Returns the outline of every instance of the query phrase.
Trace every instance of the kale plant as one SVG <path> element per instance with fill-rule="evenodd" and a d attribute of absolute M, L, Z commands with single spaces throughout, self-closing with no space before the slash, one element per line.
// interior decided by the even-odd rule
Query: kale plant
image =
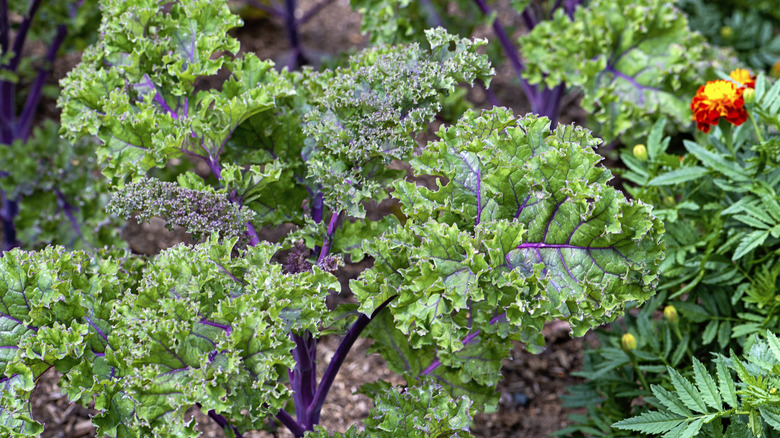
<path fill-rule="evenodd" d="M 15 247 L 38 248 L 50 243 L 64 244 L 70 247 L 89 247 L 115 242 L 118 233 L 106 214 L 104 207 L 107 200 L 107 185 L 94 177 L 97 167 L 91 145 L 84 141 L 69 145 L 58 137 L 58 125 L 51 120 L 36 120 L 45 98 L 57 97 L 58 89 L 49 84 L 55 62 L 61 53 L 76 50 L 95 38 L 95 24 L 99 19 L 96 1 L 35 1 L 0 1 L 0 218 L 3 240 L 0 244 L 0 254 Z M 33 48 L 37 42 L 46 48 L 45 53 L 37 53 Z"/>
<path fill-rule="evenodd" d="M 420 1 L 396 0 L 352 0 L 353 7 L 364 14 L 363 30 L 370 32 L 374 41 L 416 40 L 422 29 L 432 26 L 444 26 L 460 34 L 471 34 L 478 25 L 491 25 L 498 46 L 490 52 L 495 63 L 507 62 L 512 68 L 533 113 L 550 118 L 554 125 L 559 116 L 564 95 L 578 90 L 583 95 L 581 105 L 592 118 L 592 128 L 609 142 L 624 134 L 633 139 L 640 136 L 659 118 L 669 118 L 681 131 L 689 125 L 686 96 L 694 92 L 699 78 L 711 72 L 715 56 L 701 35 L 689 29 L 687 17 L 666 0 L 580 1 L 524 0 L 512 1 L 508 13 L 498 12 L 485 0 Z M 447 12 L 453 9 L 460 11 L 454 18 Z"/>
<path fill-rule="evenodd" d="M 9 251 L 0 261 L 0 368 L 3 372 L 0 427 L 9 436 L 36 436 L 43 428 L 29 416 L 29 400 L 37 378 L 52 366 L 63 374 L 60 385 L 73 402 L 94 403 L 99 436 L 197 437 L 196 425 L 186 413 L 196 405 L 235 438 L 279 420 L 295 437 L 329 435 L 317 426 L 329 390 L 352 345 L 361 335 L 374 339 L 374 347 L 407 382 L 400 389 L 382 380 L 361 389 L 376 401 L 363 433 L 352 427 L 344 436 L 468 436 L 472 414 L 495 405 L 501 364 L 515 340 L 541 349 L 543 323 L 556 317 L 570 322 L 576 335 L 619 317 L 624 302 L 642 302 L 654 293 L 663 246 L 660 240 L 663 227 L 647 205 L 627 199 L 608 184 L 612 176 L 593 149 L 599 142 L 586 130 L 571 125 L 550 129 L 550 120 L 534 116 L 517 117 L 505 108 L 467 113 L 415 157 L 416 139 L 441 109 L 441 98 L 462 82 L 489 81 L 494 71 L 478 49 L 485 41 L 462 39 L 439 29 L 426 31 L 426 44 L 372 47 L 351 58 L 345 67 L 323 71 L 280 72 L 250 53 L 237 57 L 238 44 L 226 31 L 241 24 L 224 2 L 196 0 L 174 2 L 102 0 L 101 38 L 62 83 L 63 134 L 72 140 L 96 136 L 98 160 L 117 191 L 111 208 L 126 214 L 137 209 L 142 217 L 160 215 L 209 237 L 195 246 L 178 245 L 147 261 L 115 250 L 89 255 L 52 246 L 40 252 Z M 340 288 L 333 273 L 346 257 L 368 255 L 376 262 L 351 283 L 357 302 L 328 309 L 325 298 Z M 150 173 L 179 156 L 206 163 L 211 173 L 206 179 L 187 171 L 172 181 L 150 180 Z M 407 182 L 390 165 L 393 160 L 411 161 L 415 173 L 437 176 L 437 187 L 429 189 Z M 327 364 L 320 364 L 316 352 L 317 339 L 327 333 L 344 333 L 338 350 Z M 370 221 L 364 205 L 393 196 L 401 205 L 397 215 Z M 260 241 L 259 227 L 293 223 L 296 227 L 280 244 Z M 290 250 L 286 263 L 274 262 L 282 249 Z M 222 69 L 229 76 L 221 84 L 212 77 Z M 326 366 L 318 382 L 317 365 Z"/>

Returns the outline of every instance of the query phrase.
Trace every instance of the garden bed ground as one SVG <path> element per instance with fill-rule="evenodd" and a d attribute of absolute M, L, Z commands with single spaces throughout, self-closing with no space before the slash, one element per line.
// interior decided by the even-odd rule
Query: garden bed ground
<path fill-rule="evenodd" d="M 473 433 L 479 437 L 544 437 L 566 425 L 568 411 L 561 407 L 559 396 L 565 392 L 565 387 L 578 381 L 571 373 L 581 368 L 584 339 L 569 339 L 567 326 L 563 323 L 552 323 L 545 328 L 549 347 L 542 354 L 532 355 L 517 344 L 504 365 L 504 379 L 496 390 L 502 392 L 498 412 L 476 416 Z M 359 340 L 336 379 L 323 410 L 322 423 L 327 429 L 342 431 L 367 416 L 371 407 L 370 399 L 353 393 L 361 384 L 380 378 L 391 380 L 398 379 L 388 371 L 383 360 L 375 355 L 366 357 L 367 342 Z M 367 40 L 360 32 L 360 17 L 350 10 L 348 0 L 335 0 L 302 28 L 302 39 L 311 59 L 318 60 L 341 51 L 364 46 Z M 69 438 L 94 436 L 89 410 L 69 403 L 56 384 L 59 376 L 51 369 L 40 381 L 33 398 L 33 416 L 47 425 L 43 437 Z M 287 40 L 284 30 L 277 21 L 265 19 L 250 22 L 235 34 L 242 41 L 242 50 L 255 52 L 262 58 L 270 58 L 283 65 L 287 59 Z M 124 234 L 135 252 L 150 254 L 187 239 L 183 233 L 168 233 L 158 221 L 140 227 L 130 222 Z M 511 72 L 500 69 L 493 86 L 500 99 L 522 114 L 525 110 L 519 87 L 514 84 Z M 329 335 L 318 344 L 319 363 L 327 363 L 338 345 L 339 337 Z M 195 413 L 205 437 L 222 437 L 222 431 L 204 415 Z M 577 106 L 569 104 L 570 110 L 564 110 L 561 122 L 583 121 Z M 62 76 L 77 60 L 71 57 L 57 67 L 58 76 Z M 259 433 L 247 435 L 253 437 L 281 437 L 292 436 L 281 428 L 276 434 Z M 485 100 L 484 93 L 477 88 L 471 95 L 478 104 Z M 365 264 L 344 272 L 345 277 L 354 276 Z M 43 111 L 48 114 L 57 113 L 50 101 Z M 302 10 L 307 10 L 314 1 L 300 1 Z"/>

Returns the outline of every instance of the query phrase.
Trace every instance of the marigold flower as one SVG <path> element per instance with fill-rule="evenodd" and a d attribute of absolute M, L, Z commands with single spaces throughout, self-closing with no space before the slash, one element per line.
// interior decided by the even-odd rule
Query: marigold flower
<path fill-rule="evenodd" d="M 710 130 L 710 125 L 717 125 L 720 117 L 724 117 L 728 122 L 738 126 L 747 121 L 747 113 L 744 107 L 744 101 L 742 96 L 743 88 L 730 81 L 722 80 L 717 80 L 708 82 L 699 88 L 691 103 L 691 109 L 693 113 L 693 118 L 697 123 L 697 128 L 707 134 Z"/>
<path fill-rule="evenodd" d="M 736 69 L 730 73 L 730 77 L 737 82 L 743 86 L 749 88 L 755 88 L 756 76 L 751 76 L 750 71 L 745 69 Z"/>

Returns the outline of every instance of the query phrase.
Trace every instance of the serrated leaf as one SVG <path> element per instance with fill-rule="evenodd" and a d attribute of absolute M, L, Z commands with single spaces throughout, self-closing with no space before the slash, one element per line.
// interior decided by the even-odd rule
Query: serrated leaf
<path fill-rule="evenodd" d="M 738 163 L 728 161 L 725 156 L 706 149 L 694 142 L 688 140 L 684 140 L 684 144 L 687 150 L 702 162 L 702 164 L 723 174 L 733 180 L 744 182 L 750 180 Z"/>
<path fill-rule="evenodd" d="M 695 412 L 702 413 L 707 413 L 707 408 L 702 400 L 701 394 L 694 386 L 691 382 L 679 374 L 675 369 L 667 368 L 672 382 L 681 401 L 690 409 Z"/>
<path fill-rule="evenodd" d="M 738 260 L 751 251 L 762 244 L 763 244 L 767 237 L 769 237 L 770 231 L 757 230 L 744 235 L 734 252 L 732 259 L 734 261 Z"/>
<path fill-rule="evenodd" d="M 667 172 L 662 174 L 646 183 L 651 186 L 660 186 L 678 184 L 698 179 L 710 173 L 709 170 L 705 168 L 697 166 L 689 166 Z"/>
<path fill-rule="evenodd" d="M 735 408 L 739 406 L 735 384 L 726 365 L 725 359 L 723 356 L 719 356 L 719 358 L 716 362 L 716 370 L 718 378 L 718 386 L 723 399 L 730 407 Z"/>
<path fill-rule="evenodd" d="M 674 392 L 669 391 L 659 385 L 652 385 L 651 388 L 654 396 L 671 412 L 685 418 L 694 416 L 691 412 Z"/>
<path fill-rule="evenodd" d="M 686 422 L 685 418 L 680 418 L 671 414 L 656 412 L 646 412 L 637 416 L 626 419 L 613 424 L 612 427 L 624 430 L 629 430 L 647 433 L 659 434 L 669 431 L 678 427 Z"/>
<path fill-rule="evenodd" d="M 702 396 L 702 398 L 707 405 L 717 411 L 722 410 L 722 401 L 716 385 L 715 381 L 711 376 L 704 365 L 694 357 L 693 361 L 694 377 L 698 388 Z"/>

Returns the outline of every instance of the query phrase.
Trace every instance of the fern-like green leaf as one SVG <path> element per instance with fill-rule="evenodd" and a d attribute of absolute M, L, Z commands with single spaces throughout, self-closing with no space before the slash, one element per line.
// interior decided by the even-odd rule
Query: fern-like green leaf
<path fill-rule="evenodd" d="M 693 360 L 694 376 L 696 384 L 702 395 L 702 399 L 707 405 L 715 410 L 720 410 L 722 407 L 722 400 L 718 391 L 716 383 L 703 364 L 694 357 Z"/>
<path fill-rule="evenodd" d="M 728 369 L 725 362 L 725 358 L 723 356 L 719 356 L 716 367 L 719 386 L 721 395 L 725 401 L 730 407 L 735 408 L 738 406 L 738 402 L 736 390 L 734 382 Z"/>
<path fill-rule="evenodd" d="M 637 431 L 645 433 L 665 433 L 685 424 L 685 419 L 677 417 L 672 414 L 657 412 L 646 412 L 638 416 L 626 419 L 613 424 L 612 426 L 619 429 Z"/>
<path fill-rule="evenodd" d="M 673 368 L 667 367 L 673 384 L 677 391 L 677 393 L 683 403 L 690 409 L 695 412 L 706 413 L 707 409 L 702 399 L 702 395 L 691 382 L 682 376 L 675 370 Z"/>

